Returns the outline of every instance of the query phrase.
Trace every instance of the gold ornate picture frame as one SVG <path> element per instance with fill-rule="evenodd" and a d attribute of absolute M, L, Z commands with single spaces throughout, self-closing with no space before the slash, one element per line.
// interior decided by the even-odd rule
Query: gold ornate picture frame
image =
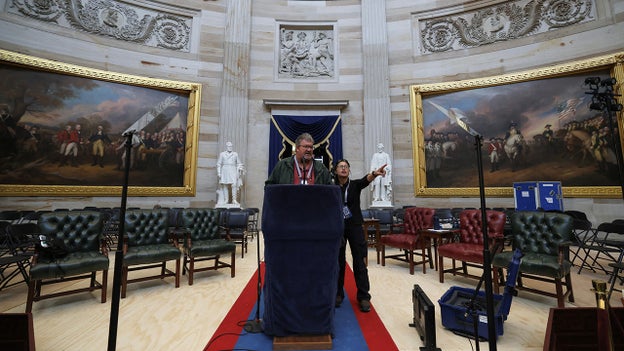
<path fill-rule="evenodd" d="M 615 94 L 621 94 L 624 78 L 624 52 L 528 71 L 498 76 L 436 84 L 413 85 L 409 87 L 412 119 L 413 151 L 415 196 L 446 197 L 479 196 L 476 139 L 458 126 L 464 122 L 481 135 L 481 150 L 486 196 L 513 197 L 513 182 L 528 181 L 561 181 L 565 197 L 617 198 L 622 197 L 615 148 L 622 150 L 623 131 L 622 112 L 611 113 L 615 131 L 609 128 L 607 113 L 588 109 L 592 99 L 584 82 L 586 77 L 616 78 Z M 622 104 L 622 96 L 617 96 L 618 102 Z"/>
<path fill-rule="evenodd" d="M 0 51 L 0 196 L 116 196 L 121 194 L 125 164 L 124 131 L 136 130 L 131 152 L 128 196 L 194 196 L 196 191 L 197 150 L 201 92 L 201 84 L 143 77 L 88 68 L 2 50 Z"/>

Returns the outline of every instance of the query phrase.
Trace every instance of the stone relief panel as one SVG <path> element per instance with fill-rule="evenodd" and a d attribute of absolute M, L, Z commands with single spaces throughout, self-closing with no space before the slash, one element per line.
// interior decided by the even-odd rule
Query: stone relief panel
<path fill-rule="evenodd" d="M 12 0 L 8 3 L 7 12 L 16 15 L 30 18 L 64 27 L 113 38 L 118 40 L 183 52 L 190 52 L 191 32 L 193 17 L 144 7 L 120 1 L 104 0 Z"/>
<path fill-rule="evenodd" d="M 447 13 L 441 16 L 437 13 L 421 13 L 413 16 L 413 21 L 419 34 L 420 51 L 415 54 L 420 55 L 465 49 L 506 41 L 546 32 L 578 24 L 595 20 L 595 0 L 517 0 L 513 1 L 504 1 L 493 5 L 459 13 Z"/>
<path fill-rule="evenodd" d="M 277 80 L 334 80 L 336 77 L 336 54 L 335 31 L 332 25 L 307 26 L 285 25 L 278 25 L 278 36 L 277 40 L 278 46 L 276 52 L 276 76 Z"/>

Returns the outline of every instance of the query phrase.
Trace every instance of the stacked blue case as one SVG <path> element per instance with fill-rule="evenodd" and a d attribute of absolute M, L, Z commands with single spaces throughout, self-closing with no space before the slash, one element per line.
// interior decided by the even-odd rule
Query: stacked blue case
<path fill-rule="evenodd" d="M 550 211 L 554 210 L 559 211 L 563 211 L 563 200 L 561 183 L 557 181 L 529 181 L 525 182 L 513 182 L 515 206 L 516 210 L 521 211 L 532 211 L 540 209 L 546 211 Z"/>

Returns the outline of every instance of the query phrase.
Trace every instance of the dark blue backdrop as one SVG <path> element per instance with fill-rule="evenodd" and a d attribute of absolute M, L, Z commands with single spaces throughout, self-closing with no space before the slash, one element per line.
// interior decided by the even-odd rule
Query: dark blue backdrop
<path fill-rule="evenodd" d="M 285 140 L 294 146 L 295 139 L 302 133 L 306 132 L 311 134 L 315 141 L 315 146 L 328 142 L 327 151 L 332 162 L 343 158 L 342 142 L 341 119 L 339 115 L 323 116 L 301 116 L 273 115 L 271 120 L 268 170 L 269 175 L 280 159 L 280 155 L 284 150 L 283 140 Z"/>

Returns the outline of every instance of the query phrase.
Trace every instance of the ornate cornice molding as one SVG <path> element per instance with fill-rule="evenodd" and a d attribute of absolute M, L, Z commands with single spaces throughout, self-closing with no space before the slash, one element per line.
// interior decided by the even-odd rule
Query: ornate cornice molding
<path fill-rule="evenodd" d="M 436 14 L 422 14 L 414 15 L 420 35 L 420 54 L 427 54 L 466 49 L 525 37 L 595 20 L 595 0 L 517 0 L 506 1 L 472 10 L 465 11 L 465 8 L 458 8 L 442 15 Z"/>
<path fill-rule="evenodd" d="M 12 14 L 27 17 L 67 28 L 75 29 L 89 33 L 113 38 L 118 40 L 171 50 L 185 52 L 190 52 L 192 16 L 186 16 L 170 12 L 166 12 L 120 1 L 104 0 L 12 0 L 6 11 Z"/>

